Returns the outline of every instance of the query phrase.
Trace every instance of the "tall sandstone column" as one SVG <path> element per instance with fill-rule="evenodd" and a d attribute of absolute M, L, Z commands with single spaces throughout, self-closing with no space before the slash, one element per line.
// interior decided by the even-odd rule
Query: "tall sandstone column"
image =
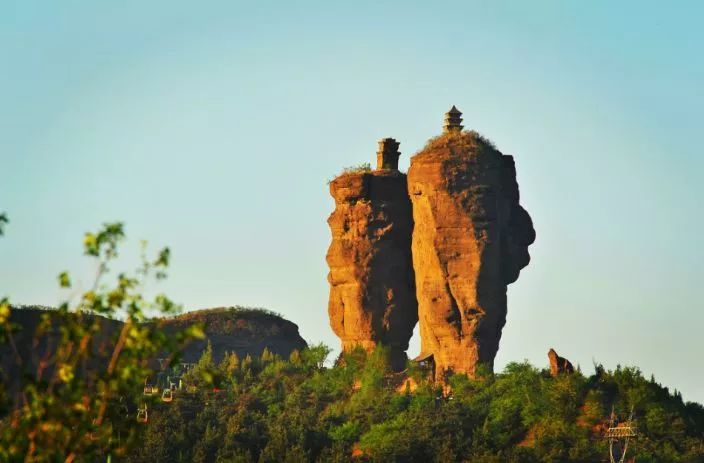
<path fill-rule="evenodd" d="M 462 132 L 460 113 L 454 107 L 446 116 L 445 133 L 429 142 L 426 147 L 412 158 L 408 176 L 408 186 L 413 208 L 414 227 L 412 251 L 418 298 L 422 356 L 433 355 L 437 379 L 442 379 L 447 370 L 474 376 L 479 362 L 492 368 L 507 313 L 507 285 L 517 280 L 520 270 L 531 261 L 527 248 L 536 239 L 530 216 L 519 204 L 519 193 L 513 157 L 500 152 L 489 142 L 474 132 Z"/>
<path fill-rule="evenodd" d="M 328 278 L 330 284 L 329 313 L 331 327 L 342 340 L 342 350 L 347 351 L 359 346 L 370 352 L 378 344 L 388 346 L 392 368 L 402 369 L 405 364 L 408 343 L 418 319 L 413 270 L 411 259 L 411 236 L 413 228 L 411 206 L 407 190 L 406 175 L 398 172 L 398 143 L 392 139 L 384 139 L 379 142 L 378 167 L 376 171 L 364 170 L 345 172 L 330 182 L 330 192 L 335 201 L 335 210 L 327 220 L 333 237 L 326 257 L 330 270 Z"/>

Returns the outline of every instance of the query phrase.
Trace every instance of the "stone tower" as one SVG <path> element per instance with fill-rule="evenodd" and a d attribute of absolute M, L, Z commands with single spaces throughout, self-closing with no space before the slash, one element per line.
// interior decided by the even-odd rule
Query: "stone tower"
<path fill-rule="evenodd" d="M 398 170 L 398 161 L 400 154 L 398 150 L 400 143 L 392 138 L 383 138 L 378 142 L 377 161 L 377 170 Z"/>
<path fill-rule="evenodd" d="M 343 351 L 349 351 L 358 346 L 369 351 L 379 344 L 389 347 L 391 367 L 398 370 L 405 368 L 406 350 L 418 317 L 411 252 L 411 238 L 413 227 L 411 205 L 407 189 L 406 175 L 398 171 L 399 143 L 390 137 L 379 141 L 377 170 L 349 172 L 342 174 L 330 182 L 330 192 L 335 201 L 335 209 L 327 220 L 333 237 L 326 258 L 330 270 L 328 276 L 330 291 L 328 309 L 331 327 L 341 339 Z"/>
<path fill-rule="evenodd" d="M 442 379 L 446 372 L 466 373 L 473 377 L 480 362 L 492 369 L 506 317 L 507 307 L 507 286 L 518 278 L 520 270 L 529 263 L 528 246 L 535 241 L 535 233 L 530 216 L 519 204 L 519 193 L 513 157 L 502 153 L 476 132 L 462 132 L 461 113 L 454 107 L 445 115 L 444 134 L 432 140 L 412 158 L 408 176 L 408 188 L 411 200 L 414 224 L 412 251 L 417 290 L 422 356 L 434 356 L 436 379 Z"/>

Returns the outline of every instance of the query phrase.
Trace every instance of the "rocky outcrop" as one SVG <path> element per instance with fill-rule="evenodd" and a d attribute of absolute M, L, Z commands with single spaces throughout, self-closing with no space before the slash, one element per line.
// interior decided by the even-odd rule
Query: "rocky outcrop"
<path fill-rule="evenodd" d="M 412 158 L 408 176 L 408 188 L 412 203 L 414 225 L 412 252 L 416 280 L 422 351 L 433 355 L 438 379 L 448 370 L 473 376 L 479 362 L 492 368 L 506 318 L 507 306 L 507 286 L 518 278 L 520 270 L 529 263 L 528 246 L 536 239 L 530 216 L 519 204 L 519 193 L 513 157 L 501 153 L 489 142 L 474 132 L 461 132 L 459 116 L 448 113 L 445 134 L 430 141 L 427 146 Z"/>
<path fill-rule="evenodd" d="M 344 173 L 330 182 L 330 192 L 335 201 L 335 209 L 328 220 L 332 235 L 332 240 L 326 256 L 330 270 L 328 278 L 330 284 L 329 307 L 330 325 L 341 339 L 343 352 L 359 346 L 369 351 L 379 344 L 387 346 L 390 351 L 392 366 L 397 369 L 404 366 L 406 357 L 405 352 L 418 319 L 411 254 L 412 214 L 407 191 L 406 176 L 398 171 L 393 157 L 379 156 L 379 169 Z M 380 146 L 382 155 L 385 148 Z"/>
<path fill-rule="evenodd" d="M 570 361 L 565 358 L 559 356 L 555 350 L 551 348 L 548 353 L 548 357 L 549 359 L 551 376 L 555 377 L 561 374 L 570 374 L 574 372 L 574 368 Z"/>

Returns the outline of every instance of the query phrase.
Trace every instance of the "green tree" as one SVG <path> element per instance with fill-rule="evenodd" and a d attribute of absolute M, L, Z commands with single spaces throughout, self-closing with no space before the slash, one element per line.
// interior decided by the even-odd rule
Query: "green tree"
<path fill-rule="evenodd" d="M 219 368 L 224 371 L 228 375 L 232 375 L 239 370 L 240 362 L 239 357 L 236 352 L 226 352 L 221 362 L 220 363 Z"/>

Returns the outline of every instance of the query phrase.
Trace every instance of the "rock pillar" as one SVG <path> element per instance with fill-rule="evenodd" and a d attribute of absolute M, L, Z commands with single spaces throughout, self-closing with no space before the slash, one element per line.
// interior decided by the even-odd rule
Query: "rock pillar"
<path fill-rule="evenodd" d="M 330 192 L 335 201 L 335 210 L 327 220 L 333 237 L 326 257 L 330 270 L 328 278 L 330 284 L 329 313 L 331 327 L 341 339 L 343 351 L 348 351 L 359 346 L 369 351 L 379 344 L 389 347 L 392 368 L 404 369 L 408 344 L 418 319 L 413 270 L 411 259 L 411 236 L 413 228 L 411 206 L 407 190 L 406 176 L 396 169 L 398 143 L 391 138 L 380 141 L 379 169 L 375 171 L 366 170 L 346 172 L 330 182 Z"/>
<path fill-rule="evenodd" d="M 459 130 L 448 130 L 441 136 L 430 141 L 427 146 L 412 158 L 408 176 L 408 188 L 412 203 L 414 226 L 412 249 L 417 291 L 422 352 L 434 355 L 436 378 L 441 379 L 448 370 L 473 376 L 479 363 L 492 368 L 506 318 L 507 306 L 507 285 L 518 279 L 519 271 L 529 263 L 528 246 L 536 239 L 530 216 L 519 204 L 519 193 L 513 157 L 500 152 L 489 142 L 474 132 L 463 132 Z M 449 125 L 458 126 L 457 114 L 450 114 L 454 118 Z"/>

